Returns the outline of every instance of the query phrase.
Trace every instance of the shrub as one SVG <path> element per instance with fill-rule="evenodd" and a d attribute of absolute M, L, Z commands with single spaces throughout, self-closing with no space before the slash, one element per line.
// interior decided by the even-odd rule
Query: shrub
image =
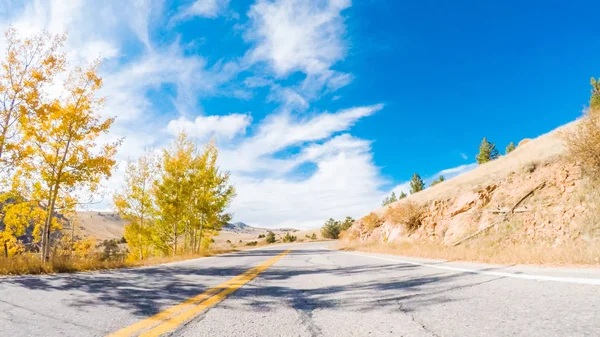
<path fill-rule="evenodd" d="M 104 259 L 108 259 L 114 256 L 116 256 L 120 254 L 120 249 L 118 245 L 118 241 L 114 239 L 110 239 L 112 240 L 104 240 L 101 244 L 101 245 L 104 249 L 103 250 Z"/>
<path fill-rule="evenodd" d="M 380 226 L 383 224 L 383 220 L 376 214 L 372 212 L 368 215 L 362 218 L 361 222 L 363 226 L 367 231 L 371 231 Z"/>
<path fill-rule="evenodd" d="M 572 130 L 564 133 L 564 137 L 568 150 L 568 154 L 571 160 L 579 163 L 587 174 L 593 179 L 600 180 L 600 83 L 593 78 L 591 79 L 592 91 L 589 108 L 586 114 Z"/>
<path fill-rule="evenodd" d="M 231 244 L 231 241 L 229 240 L 225 241 L 230 244 Z"/>
<path fill-rule="evenodd" d="M 347 216 L 344 220 L 344 221 L 340 223 L 340 232 L 345 231 L 351 227 L 355 221 L 352 217 Z"/>
<path fill-rule="evenodd" d="M 297 240 L 297 237 L 293 235 L 288 234 L 290 233 L 285 233 L 287 234 L 283 237 L 283 242 L 293 242 Z"/>
<path fill-rule="evenodd" d="M 276 239 L 275 234 L 271 231 L 269 231 L 266 236 L 266 241 L 268 244 L 275 243 Z"/>
<path fill-rule="evenodd" d="M 445 181 L 445 177 L 442 175 L 441 175 L 437 178 L 439 179 L 434 180 L 431 184 L 430 187 L 440 183 L 444 181 Z"/>
<path fill-rule="evenodd" d="M 423 213 L 422 208 L 417 203 L 410 201 L 406 202 L 391 208 L 386 211 L 385 217 L 395 224 L 400 224 L 404 226 L 409 231 L 413 231 L 421 226 L 421 221 Z"/>
<path fill-rule="evenodd" d="M 258 239 L 263 238 L 265 238 L 265 234 L 260 234 L 258 237 Z"/>
<path fill-rule="evenodd" d="M 247 246 L 255 246 L 259 243 L 256 241 L 249 241 L 251 242 L 247 242 L 246 245 Z"/>
<path fill-rule="evenodd" d="M 514 142 L 510 142 L 507 146 L 505 150 L 505 154 L 509 154 L 511 152 L 516 148 Z"/>
<path fill-rule="evenodd" d="M 322 236 L 325 238 L 330 239 L 337 239 L 339 238 L 340 230 L 340 223 L 332 218 L 331 218 L 326 221 L 324 225 L 321 229 Z"/>
<path fill-rule="evenodd" d="M 316 240 L 317 238 L 316 233 L 313 233 L 310 238 L 313 240 Z"/>

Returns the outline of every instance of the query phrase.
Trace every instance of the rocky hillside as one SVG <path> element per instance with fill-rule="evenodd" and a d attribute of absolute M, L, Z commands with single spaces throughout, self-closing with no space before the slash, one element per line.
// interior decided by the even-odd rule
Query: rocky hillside
<path fill-rule="evenodd" d="M 393 243 L 408 242 L 414 245 L 440 246 L 445 256 L 452 256 L 451 250 L 482 246 L 499 250 L 507 250 L 517 246 L 522 247 L 557 249 L 568 247 L 585 253 L 585 259 L 597 260 L 600 243 L 599 211 L 600 193 L 585 180 L 579 167 L 565 159 L 561 133 L 570 128 L 573 124 L 519 145 L 515 151 L 494 161 L 481 165 L 474 170 L 410 196 L 402 200 L 377 210 L 361 219 L 344 235 L 346 243 L 367 242 Z"/>

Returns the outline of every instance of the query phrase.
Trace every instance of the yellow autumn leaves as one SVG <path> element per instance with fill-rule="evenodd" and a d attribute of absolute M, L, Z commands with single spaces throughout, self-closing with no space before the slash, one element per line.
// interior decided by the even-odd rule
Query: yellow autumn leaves
<path fill-rule="evenodd" d="M 126 183 L 123 189 L 113 197 L 120 216 L 129 222 L 124 231 L 130 253 L 130 258 L 139 260 L 158 255 L 197 254 L 209 245 L 211 239 L 231 217 L 225 210 L 235 195 L 235 190 L 229 183 L 229 173 L 221 171 L 217 165 L 218 150 L 212 142 L 200 151 L 185 133 L 181 133 L 168 149 L 164 150 L 160 156 L 150 151 L 136 161 L 128 164 L 125 177 Z"/>
<path fill-rule="evenodd" d="M 77 201 L 73 194 L 78 189 L 94 190 L 101 180 L 109 176 L 115 163 L 113 159 L 120 141 L 101 145 L 97 143 L 98 138 L 109 131 L 114 119 L 101 117 L 99 110 L 103 101 L 96 96 L 103 83 L 97 74 L 99 64 L 95 63 L 84 69 L 78 68 L 66 75 L 66 57 L 59 51 L 65 41 L 65 36 L 54 36 L 44 33 L 25 39 L 19 38 L 15 29 L 9 29 L 5 34 L 7 50 L 0 69 L 0 171 L 1 210 L 0 241 L 5 258 L 26 249 L 39 251 L 43 261 L 50 257 L 53 240 L 52 233 L 59 229 L 66 216 L 74 211 Z M 33 227 L 32 242 L 23 242 L 16 239 Z M 58 77 L 65 77 L 65 81 L 57 81 Z"/>

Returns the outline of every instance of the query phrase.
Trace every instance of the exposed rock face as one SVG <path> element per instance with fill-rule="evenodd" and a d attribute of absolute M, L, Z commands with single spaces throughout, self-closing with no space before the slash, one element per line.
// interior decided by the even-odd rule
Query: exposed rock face
<path fill-rule="evenodd" d="M 451 244 L 494 223 L 492 230 L 510 229 L 505 239 L 508 242 L 514 241 L 543 240 L 559 245 L 570 240 L 577 240 L 581 235 L 581 224 L 583 218 L 591 212 L 581 199 L 582 175 L 580 168 L 571 163 L 555 162 L 543 165 L 527 164 L 518 172 L 512 172 L 502 180 L 479 186 L 467 192 L 445 200 L 429 200 L 423 207 L 421 226 L 412 232 L 407 230 L 403 224 L 393 223 L 387 218 L 380 226 L 369 232 L 359 221 L 350 229 L 348 238 L 356 238 L 362 241 L 371 240 L 390 242 L 398 240 L 435 241 L 446 244 Z M 508 212 L 515 204 L 532 190 L 539 186 L 544 181 L 544 187 L 534 192 L 519 204 L 514 214 Z M 390 207 L 402 207 L 403 203 L 411 201 L 409 197 L 396 203 Z"/>

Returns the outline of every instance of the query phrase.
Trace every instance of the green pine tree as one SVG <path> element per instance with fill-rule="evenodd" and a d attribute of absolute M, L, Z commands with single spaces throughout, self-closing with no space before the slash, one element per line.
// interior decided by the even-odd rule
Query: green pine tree
<path fill-rule="evenodd" d="M 397 201 L 398 200 L 394 192 L 392 192 L 390 196 L 385 198 L 384 199 L 382 202 L 382 207 L 386 206 L 392 203 Z"/>
<path fill-rule="evenodd" d="M 348 229 L 352 226 L 355 221 L 352 217 L 347 216 L 344 221 L 340 224 L 340 232 Z M 395 195 L 394 196 L 395 198 Z"/>
<path fill-rule="evenodd" d="M 484 137 L 479 147 L 479 152 L 476 157 L 477 163 L 481 164 L 497 159 L 499 155 L 498 151 L 496 148 L 494 143 L 490 142 L 488 142 L 486 137 Z"/>
<path fill-rule="evenodd" d="M 511 152 L 516 148 L 514 142 L 510 142 L 507 146 L 505 152 L 505 154 L 507 154 Z"/>
<path fill-rule="evenodd" d="M 338 239 L 341 229 L 341 222 L 337 221 L 332 218 L 328 219 L 330 220 L 327 220 L 321 230 L 321 233 L 324 238 L 333 239 Z"/>
<path fill-rule="evenodd" d="M 445 181 L 445 177 L 442 175 L 440 175 L 437 179 L 432 182 L 430 186 L 433 186 L 444 181 Z"/>
<path fill-rule="evenodd" d="M 405 192 L 401 192 L 398 199 L 400 200 L 407 197 L 407 194 Z"/>
<path fill-rule="evenodd" d="M 424 189 L 425 185 L 421 177 L 416 173 L 415 172 L 411 179 L 410 184 L 410 193 L 413 194 L 418 192 Z"/>

